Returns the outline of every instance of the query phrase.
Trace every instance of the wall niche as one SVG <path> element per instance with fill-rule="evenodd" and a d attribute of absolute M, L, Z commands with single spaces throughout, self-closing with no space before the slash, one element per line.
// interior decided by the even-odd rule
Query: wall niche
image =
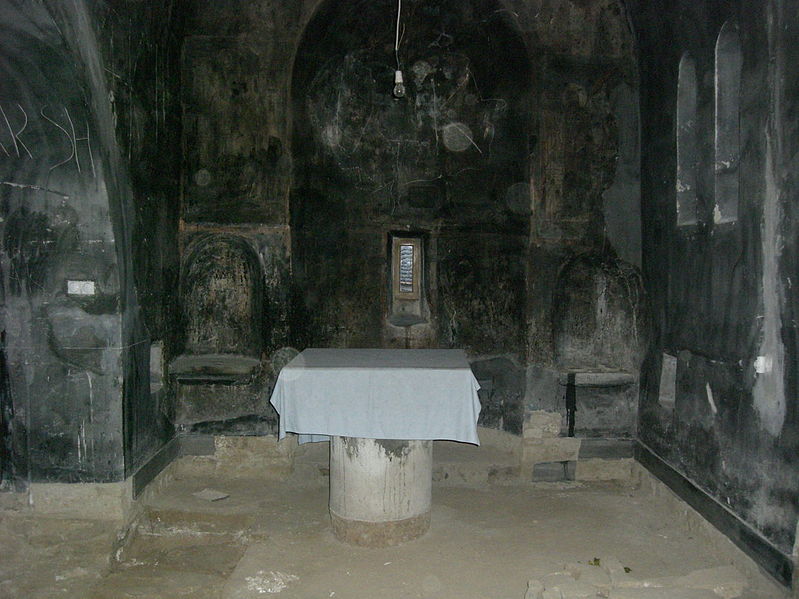
<path fill-rule="evenodd" d="M 439 299 L 437 264 L 441 247 L 447 261 L 468 260 L 488 265 L 486 277 L 492 277 L 496 247 L 513 247 L 514 261 L 520 265 L 529 227 L 528 145 L 531 111 L 531 62 L 519 24 L 496 2 L 437 0 L 403 3 L 400 27 L 404 30 L 398 52 L 394 52 L 396 4 L 390 0 L 323 2 L 307 26 L 297 52 L 292 77 L 292 137 L 293 187 L 290 202 L 293 274 L 297 292 L 295 308 L 310 317 L 297 320 L 293 334 L 319 346 L 406 347 L 466 346 L 469 340 L 451 331 L 469 331 L 481 326 L 471 322 L 455 322 L 442 338 L 438 321 L 474 318 L 463 311 L 449 311 Z M 384 249 L 388 234 L 423 236 L 425 242 L 416 249 L 424 257 L 418 298 L 395 292 L 391 279 L 393 253 Z M 483 301 L 491 305 L 513 305 L 513 330 L 523 329 L 520 297 L 524 288 L 523 271 L 518 267 L 504 286 L 485 285 Z M 480 327 L 485 333 L 469 351 L 475 355 L 490 353 L 505 341 L 502 332 Z M 449 303 L 471 304 L 475 289 L 451 286 L 450 291 L 466 297 L 446 298 Z M 406 93 L 397 99 L 392 93 L 396 68 L 403 70 Z M 520 341 L 510 350 L 518 355 L 523 351 Z"/>
<path fill-rule="evenodd" d="M 246 240 L 238 236 L 225 234 L 203 234 L 192 240 L 184 255 L 181 273 L 181 291 L 184 319 L 185 348 L 183 353 L 170 364 L 170 373 L 184 384 L 248 382 L 259 367 L 262 344 L 262 315 L 263 297 L 262 270 L 256 253 Z"/>
<path fill-rule="evenodd" d="M 571 392 L 574 398 L 569 427 L 580 437 L 630 438 L 634 436 L 638 401 L 638 378 L 645 345 L 644 293 L 640 274 L 629 264 L 608 256 L 586 255 L 576 257 L 565 265 L 558 278 L 553 325 L 553 340 L 561 390 Z"/>

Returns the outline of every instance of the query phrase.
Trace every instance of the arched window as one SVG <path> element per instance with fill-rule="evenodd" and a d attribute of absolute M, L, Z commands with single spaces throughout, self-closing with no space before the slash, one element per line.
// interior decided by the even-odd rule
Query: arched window
<path fill-rule="evenodd" d="M 715 54 L 715 197 L 714 223 L 733 222 L 737 220 L 739 196 L 740 128 L 740 93 L 742 58 L 740 39 L 737 26 L 727 21 L 722 28 L 717 39 Z"/>
<path fill-rule="evenodd" d="M 686 52 L 679 63 L 676 115 L 677 124 L 676 131 L 677 166 L 676 177 L 676 205 L 678 226 L 697 224 L 697 196 L 696 189 L 698 154 L 697 123 L 697 82 L 695 62 Z"/>

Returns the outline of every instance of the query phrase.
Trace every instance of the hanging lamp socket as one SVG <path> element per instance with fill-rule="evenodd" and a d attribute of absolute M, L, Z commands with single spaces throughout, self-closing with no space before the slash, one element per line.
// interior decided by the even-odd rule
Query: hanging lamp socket
<path fill-rule="evenodd" d="M 394 76 L 394 85 L 392 93 L 394 97 L 398 99 L 404 97 L 406 93 L 406 90 L 403 79 L 403 74 L 401 70 L 396 70 Z"/>

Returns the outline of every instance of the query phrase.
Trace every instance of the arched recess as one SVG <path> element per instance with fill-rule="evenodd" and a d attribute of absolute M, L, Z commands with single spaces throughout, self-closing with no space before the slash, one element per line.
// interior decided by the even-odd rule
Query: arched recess
<path fill-rule="evenodd" d="M 736 222 L 738 214 L 739 191 L 740 133 L 740 90 L 743 59 L 739 34 L 737 24 L 727 21 L 721 29 L 715 46 L 715 160 L 714 165 L 715 197 L 714 223 Z"/>
<path fill-rule="evenodd" d="M 677 152 L 676 189 L 677 226 L 696 224 L 698 220 L 697 193 L 698 142 L 697 119 L 697 80 L 695 60 L 686 52 L 682 57 L 679 64 L 676 115 L 676 148 Z"/>
<path fill-rule="evenodd" d="M 296 300 L 295 337 L 326 345 L 381 345 L 388 305 L 387 242 L 389 233 L 411 231 L 427 244 L 422 253 L 432 262 L 443 250 L 457 262 L 486 263 L 500 251 L 521 255 L 529 226 L 528 149 L 531 68 L 523 38 L 499 3 L 455 0 L 403 3 L 399 60 L 408 94 L 402 98 L 391 97 L 397 60 L 394 53 L 396 0 L 341 0 L 324 2 L 307 27 L 296 56 L 292 82 L 293 136 L 293 189 L 290 203 Z M 461 291 L 437 289 L 436 273 L 426 270 L 423 276 L 434 322 L 444 303 L 455 304 Z M 523 262 L 517 258 L 518 271 L 500 273 L 511 280 L 503 287 L 523 289 Z M 512 329 L 521 331 L 523 320 L 520 305 Z M 500 289 L 504 286 L 485 280 L 487 288 Z M 464 233 L 477 230 L 479 234 L 468 241 Z"/>
<path fill-rule="evenodd" d="M 242 237 L 225 234 L 203 234 L 192 240 L 184 256 L 181 268 L 181 294 L 185 324 L 185 351 L 170 364 L 170 373 L 182 382 L 227 382 L 246 381 L 260 365 L 260 354 L 262 347 L 263 291 L 262 270 L 256 252 Z"/>
<path fill-rule="evenodd" d="M 641 277 L 634 267 L 618 259 L 591 255 L 579 255 L 565 263 L 557 279 L 553 322 L 554 356 L 560 371 L 600 371 L 604 370 L 634 372 L 638 371 L 641 351 L 645 346 L 644 295 Z"/>
<path fill-rule="evenodd" d="M 565 263 L 556 280 L 552 331 L 555 363 L 560 373 L 570 373 L 560 379 L 562 383 L 591 388 L 575 392 L 575 411 L 568 417 L 577 437 L 603 437 L 622 438 L 634 436 L 638 401 L 637 379 L 647 342 L 644 291 L 641 276 L 634 267 L 614 257 L 591 255 L 578 255 Z"/>
<path fill-rule="evenodd" d="M 262 292 L 261 270 L 256 253 L 242 238 L 231 235 L 205 235 L 193 241 L 186 253 L 182 267 L 182 292 L 186 321 L 186 353 L 199 354 L 227 354 L 232 353 L 259 356 L 261 348 L 261 318 Z"/>

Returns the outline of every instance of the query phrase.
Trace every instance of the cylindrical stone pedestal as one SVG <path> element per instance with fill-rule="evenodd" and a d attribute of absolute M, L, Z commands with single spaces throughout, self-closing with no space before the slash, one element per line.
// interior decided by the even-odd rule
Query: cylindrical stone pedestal
<path fill-rule="evenodd" d="M 334 534 L 340 540 L 357 545 L 375 547 L 394 545 L 417 538 L 428 530 L 430 523 L 432 472 L 432 441 L 408 440 L 381 440 L 332 436 L 330 447 L 330 496 L 329 505 Z"/>

